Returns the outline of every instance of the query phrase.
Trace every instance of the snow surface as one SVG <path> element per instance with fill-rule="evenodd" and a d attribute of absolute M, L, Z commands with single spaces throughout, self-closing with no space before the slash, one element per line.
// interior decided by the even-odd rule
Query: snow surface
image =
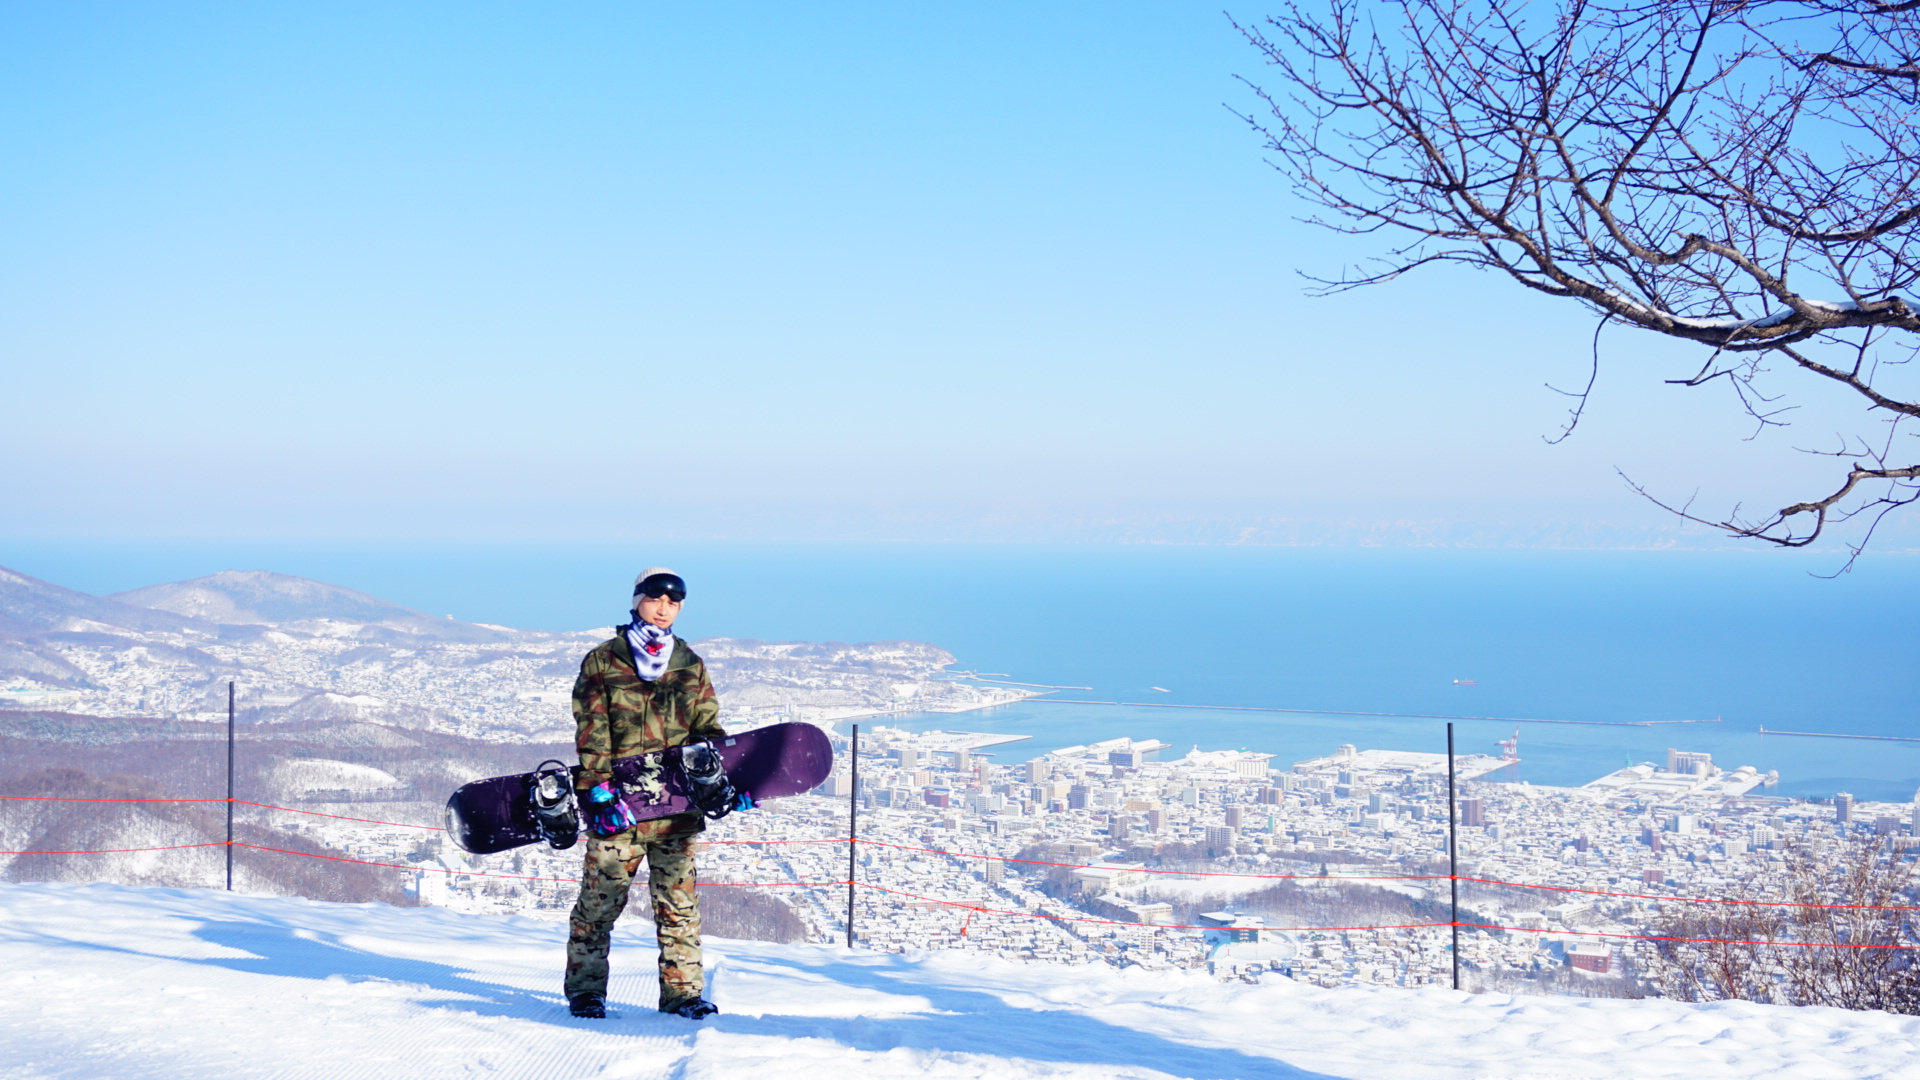
<path fill-rule="evenodd" d="M 1380 988 L 1319 989 L 1272 975 L 1263 984 L 1219 983 L 1201 974 L 1024 964 L 955 953 L 877 955 L 826 946 L 710 941 L 711 993 L 724 1013 L 702 1024 L 654 1012 L 651 940 L 623 929 L 616 938 L 613 1016 L 603 1022 L 571 1019 L 558 993 L 564 928 L 530 920 L 186 890 L 39 883 L 0 885 L 0 1078 L 465 1077 L 670 1077 L 682 1080 L 849 1080 L 867 1077 L 1615 1078 L 1920 1078 L 1920 1019 L 1826 1009 L 1536 998 Z"/>

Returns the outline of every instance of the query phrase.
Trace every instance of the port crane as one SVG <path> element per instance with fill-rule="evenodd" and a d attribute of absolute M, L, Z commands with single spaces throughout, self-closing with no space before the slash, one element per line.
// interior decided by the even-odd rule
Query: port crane
<path fill-rule="evenodd" d="M 1519 730 L 1517 726 L 1511 738 L 1496 741 L 1496 745 L 1500 746 L 1504 751 L 1500 759 L 1504 762 L 1514 763 L 1520 760 L 1517 750 L 1519 738 Z"/>

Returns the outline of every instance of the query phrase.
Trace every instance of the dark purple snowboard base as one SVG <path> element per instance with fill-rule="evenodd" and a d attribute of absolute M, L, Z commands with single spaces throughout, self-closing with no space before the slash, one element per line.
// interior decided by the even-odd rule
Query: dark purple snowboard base
<path fill-rule="evenodd" d="M 806 723 L 780 723 L 714 741 L 734 789 L 754 801 L 806 793 L 824 781 L 831 772 L 833 760 L 830 738 L 821 729 Z M 531 795 L 532 772 L 478 780 L 462 786 L 451 795 L 446 810 L 448 835 L 465 851 L 485 855 L 544 840 L 533 814 Z M 678 749 L 616 760 L 614 778 L 623 785 L 622 800 L 640 821 L 693 811 L 677 763 Z M 627 787 L 641 781 L 650 764 L 657 766 L 658 794 L 653 798 Z"/>

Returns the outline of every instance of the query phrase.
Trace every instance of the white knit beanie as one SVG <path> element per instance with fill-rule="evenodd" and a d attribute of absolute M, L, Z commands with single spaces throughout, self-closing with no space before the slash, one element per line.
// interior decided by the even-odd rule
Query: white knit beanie
<path fill-rule="evenodd" d="M 645 569 L 638 574 L 633 583 L 633 593 L 631 597 L 630 610 L 637 611 L 639 596 L 638 591 L 639 587 L 647 578 L 661 574 L 680 576 L 672 569 L 660 566 L 653 566 Z"/>

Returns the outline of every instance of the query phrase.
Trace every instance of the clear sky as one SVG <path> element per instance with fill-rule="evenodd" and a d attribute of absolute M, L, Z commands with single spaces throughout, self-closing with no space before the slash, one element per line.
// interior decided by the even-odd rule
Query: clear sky
<path fill-rule="evenodd" d="M 1566 406 L 1542 384 L 1578 385 L 1586 373 L 1591 317 L 1462 271 L 1439 271 L 1331 300 L 1304 297 L 1298 271 L 1330 273 L 1370 249 L 1312 229 L 1232 107 L 1249 108 L 1260 64 L 1214 3 L 712 4 L 45 4 L 0 4 L 0 239 L 1 536 L 548 537 L 1078 538 L 1118 527 L 1136 539 L 1206 523 L 1214 539 L 1247 522 L 1429 520 L 1665 524 L 1614 477 L 1615 464 L 1671 493 L 1768 502 L 1819 468 L 1789 450 L 1816 442 L 1819 424 L 1755 441 L 1722 392 L 1660 386 L 1699 358 L 1666 343 L 1615 331 L 1589 425 L 1569 445 L 1544 446 Z"/>

